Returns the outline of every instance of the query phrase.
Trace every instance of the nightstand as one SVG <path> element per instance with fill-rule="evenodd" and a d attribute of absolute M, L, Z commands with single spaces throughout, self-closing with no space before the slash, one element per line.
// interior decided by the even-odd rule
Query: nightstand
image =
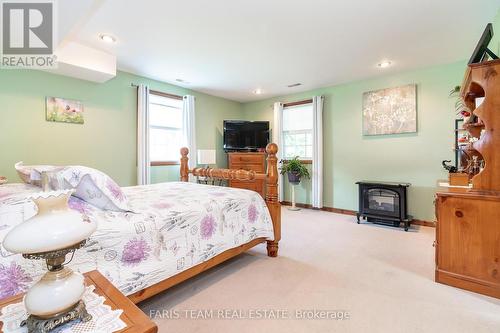
<path fill-rule="evenodd" d="M 105 278 L 102 274 L 95 270 L 84 274 L 86 286 L 92 285 L 96 286 L 94 292 L 102 296 L 106 299 L 105 304 L 109 305 L 113 310 L 118 309 L 124 310 L 120 318 L 127 324 L 128 327 L 118 332 L 125 333 L 156 333 L 158 329 L 155 323 L 124 295 Z M 20 294 L 0 301 L 0 309 L 12 303 L 17 303 L 22 301 L 24 294 Z M 0 330 L 4 324 L 0 322 Z"/>

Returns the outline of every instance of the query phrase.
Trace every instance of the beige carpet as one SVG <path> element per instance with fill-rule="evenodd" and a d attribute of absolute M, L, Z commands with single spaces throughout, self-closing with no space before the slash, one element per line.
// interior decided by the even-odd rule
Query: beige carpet
<path fill-rule="evenodd" d="M 487 297 L 435 283 L 434 278 L 433 228 L 414 226 L 410 232 L 371 224 L 356 225 L 354 217 L 309 210 L 294 212 L 283 209 L 283 232 L 279 258 L 267 258 L 263 245 L 141 304 L 141 308 L 148 314 L 152 313 L 160 332 L 385 332 L 500 332 L 500 300 Z M 346 320 L 320 319 L 277 319 L 273 320 L 241 319 L 237 317 L 257 316 L 257 310 L 272 310 L 265 314 L 294 317 L 297 310 L 311 310 L 348 311 L 350 318 Z M 223 314 L 236 319 L 223 319 L 219 309 L 240 311 Z M 202 310 L 206 312 L 187 312 L 183 310 Z"/>

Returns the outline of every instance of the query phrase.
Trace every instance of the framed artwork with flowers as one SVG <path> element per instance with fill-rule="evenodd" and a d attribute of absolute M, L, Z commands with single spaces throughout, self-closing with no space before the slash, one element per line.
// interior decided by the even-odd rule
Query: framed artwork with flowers
<path fill-rule="evenodd" d="M 52 122 L 58 122 L 80 124 L 84 124 L 84 110 L 82 101 L 63 99 L 65 98 L 51 97 L 46 97 L 46 120 Z"/>

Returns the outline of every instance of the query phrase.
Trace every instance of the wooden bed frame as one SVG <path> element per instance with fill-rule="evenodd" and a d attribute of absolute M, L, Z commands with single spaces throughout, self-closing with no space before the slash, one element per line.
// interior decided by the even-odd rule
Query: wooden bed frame
<path fill-rule="evenodd" d="M 188 164 L 188 156 L 189 152 L 188 148 L 181 148 L 180 180 L 186 182 L 189 180 L 189 175 L 220 179 L 233 180 L 248 180 L 261 179 L 265 180 L 266 185 L 266 195 L 265 200 L 271 216 L 274 229 L 274 240 L 267 240 L 264 238 L 258 238 L 234 248 L 228 250 L 206 261 L 192 267 L 182 272 L 144 289 L 133 294 L 127 297 L 134 303 L 138 303 L 182 282 L 225 261 L 238 255 L 257 245 L 267 241 L 267 254 L 271 257 L 277 257 L 278 253 L 278 243 L 281 238 L 281 206 L 278 199 L 278 176 L 277 159 L 278 145 L 271 143 L 266 146 L 267 160 L 267 170 L 265 174 L 258 173 L 251 171 L 232 169 L 223 169 L 199 168 L 189 169 Z"/>

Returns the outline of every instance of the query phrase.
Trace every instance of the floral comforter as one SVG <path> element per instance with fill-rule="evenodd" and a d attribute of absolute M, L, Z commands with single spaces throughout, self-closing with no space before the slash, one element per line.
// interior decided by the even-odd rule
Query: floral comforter
<path fill-rule="evenodd" d="M 273 239 L 273 227 L 269 212 L 263 199 L 256 192 L 238 189 L 188 183 L 175 182 L 123 188 L 133 212 L 118 212 L 102 210 L 72 196 L 69 203 L 71 208 L 98 222 L 98 228 L 84 247 L 76 252 L 70 267 L 81 272 L 97 269 L 125 294 L 129 295 L 163 280 L 215 256 L 227 250 L 261 237 Z M 45 272 L 44 262 L 40 260 L 27 260 L 0 247 L 0 299 L 25 291 L 34 282 Z M 35 214 L 36 210 L 33 202 L 26 199 L 27 195 L 40 191 L 39 187 L 23 184 L 9 184 L 0 186 L 0 241 L 4 238 L 7 232 L 14 226 Z"/>

